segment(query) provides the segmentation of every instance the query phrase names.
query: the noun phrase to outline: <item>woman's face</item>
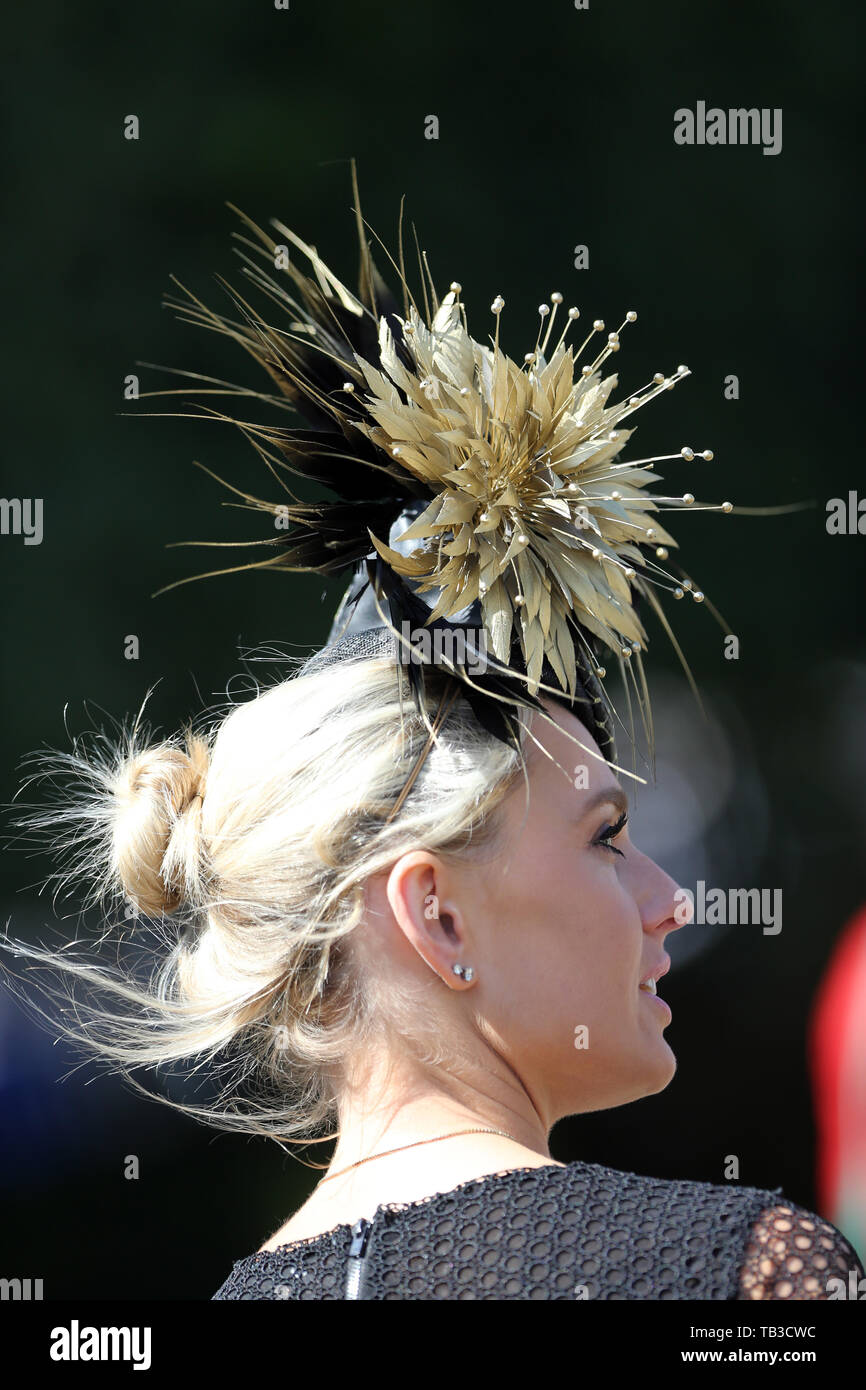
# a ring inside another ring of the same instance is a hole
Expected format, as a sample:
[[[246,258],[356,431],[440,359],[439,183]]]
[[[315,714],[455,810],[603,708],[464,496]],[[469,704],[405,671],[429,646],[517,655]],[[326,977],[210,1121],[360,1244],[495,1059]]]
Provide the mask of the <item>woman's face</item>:
[[[494,859],[461,867],[456,895],[465,936],[460,958],[475,969],[476,1002],[497,1049],[516,1070],[540,1114],[552,1125],[561,1116],[615,1106],[663,1089],[673,1077],[677,1062],[664,1034],[671,1017],[667,1006],[639,985],[669,966],[664,939],[681,924],[674,920],[676,883],[630,841],[627,827],[610,836],[627,805],[624,792],[611,769],[576,746],[562,733],[566,728],[597,754],[599,748],[583,725],[560,705],[546,705],[557,726],[536,719],[532,730],[550,758],[530,742],[528,756],[529,814],[522,777],[506,798],[504,846]]]

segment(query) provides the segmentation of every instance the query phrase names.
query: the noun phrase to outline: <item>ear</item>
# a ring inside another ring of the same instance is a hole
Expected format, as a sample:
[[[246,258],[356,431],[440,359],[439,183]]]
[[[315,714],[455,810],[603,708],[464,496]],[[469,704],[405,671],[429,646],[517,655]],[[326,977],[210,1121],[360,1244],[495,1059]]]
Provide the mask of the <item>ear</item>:
[[[387,898],[394,918],[409,943],[435,973],[451,988],[460,989],[470,987],[452,972],[455,963],[467,964],[471,947],[467,937],[467,925],[462,912],[453,873],[433,854],[423,851],[414,851],[402,856],[390,870],[386,887]]]

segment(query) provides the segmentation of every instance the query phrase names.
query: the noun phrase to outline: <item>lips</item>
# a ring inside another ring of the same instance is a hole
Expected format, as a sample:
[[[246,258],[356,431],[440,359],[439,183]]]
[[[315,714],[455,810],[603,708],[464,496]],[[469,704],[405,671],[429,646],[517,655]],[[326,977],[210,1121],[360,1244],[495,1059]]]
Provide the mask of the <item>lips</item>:
[[[670,957],[665,956],[661,962],[648,974],[642,979],[639,985],[640,989],[652,994],[657,994],[657,981],[670,970],[671,962]]]
[[[666,1001],[657,995],[657,981],[670,970],[671,962],[669,956],[664,956],[662,962],[646,975],[639,985],[639,990],[651,996],[655,999],[657,1007],[662,1009],[669,1023],[672,1016],[671,1011]]]

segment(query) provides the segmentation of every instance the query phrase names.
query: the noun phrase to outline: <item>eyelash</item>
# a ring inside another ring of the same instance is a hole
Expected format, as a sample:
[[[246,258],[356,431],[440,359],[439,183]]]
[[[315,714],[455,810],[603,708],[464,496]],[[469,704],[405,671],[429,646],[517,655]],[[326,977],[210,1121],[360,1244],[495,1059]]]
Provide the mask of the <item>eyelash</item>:
[[[628,814],[624,811],[616,823],[605,828],[597,838],[594,843],[619,856],[625,857],[624,852],[609,842],[623,831],[628,821]]]

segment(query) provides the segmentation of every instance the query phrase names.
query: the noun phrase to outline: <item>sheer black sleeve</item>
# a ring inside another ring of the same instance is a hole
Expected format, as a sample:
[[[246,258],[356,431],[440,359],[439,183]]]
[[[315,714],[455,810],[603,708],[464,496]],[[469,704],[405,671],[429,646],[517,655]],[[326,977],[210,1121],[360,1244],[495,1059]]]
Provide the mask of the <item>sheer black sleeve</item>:
[[[859,1281],[866,1278],[860,1261],[852,1246],[837,1228],[816,1214],[790,1202],[781,1201],[765,1208],[751,1224],[739,1278],[739,1300],[820,1300],[856,1298],[866,1295],[866,1282],[861,1289]]]

